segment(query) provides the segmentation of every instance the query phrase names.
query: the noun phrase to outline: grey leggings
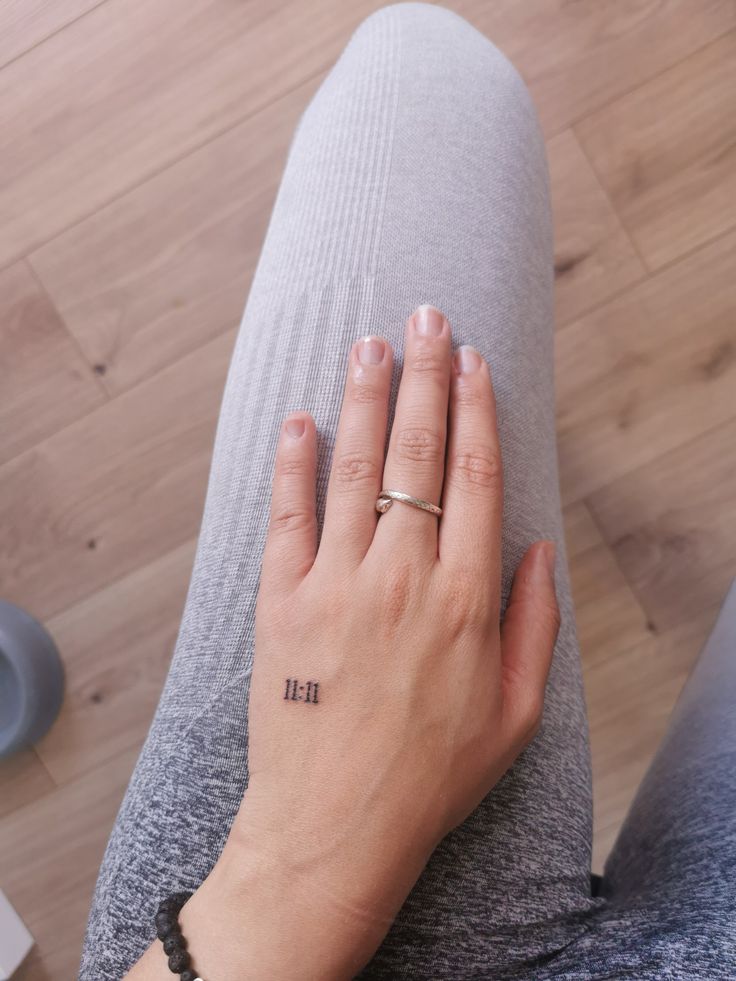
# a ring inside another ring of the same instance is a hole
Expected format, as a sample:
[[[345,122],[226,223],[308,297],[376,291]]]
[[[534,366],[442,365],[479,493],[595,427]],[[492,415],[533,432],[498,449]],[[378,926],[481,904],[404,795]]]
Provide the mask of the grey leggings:
[[[298,407],[314,413],[320,435],[319,500],[323,503],[349,345],[363,333],[383,333],[401,356],[403,321],[417,304],[431,302],[448,314],[457,343],[471,343],[490,361],[496,387],[506,476],[503,555],[505,592],[522,553],[535,538],[553,537],[563,549],[555,449],[552,373],[552,251],[545,154],[533,108],[517,73],[489,41],[453,13],[421,3],[385,7],[361,26],[305,113],[296,133],[235,349],[222,406],[203,525],[180,635],[164,692],[110,839],[94,896],[81,970],[84,981],[118,980],[151,941],[153,910],[163,894],[197,887],[219,854],[248,781],[247,704],[253,654],[254,607],[267,519],[272,461],[281,418]],[[362,978],[449,979],[736,978],[735,928],[736,894],[735,671],[726,650],[706,655],[607,866],[601,890],[590,890],[591,796],[587,731],[572,603],[563,560],[557,577],[562,618],[540,735],[466,822],[441,843]]]

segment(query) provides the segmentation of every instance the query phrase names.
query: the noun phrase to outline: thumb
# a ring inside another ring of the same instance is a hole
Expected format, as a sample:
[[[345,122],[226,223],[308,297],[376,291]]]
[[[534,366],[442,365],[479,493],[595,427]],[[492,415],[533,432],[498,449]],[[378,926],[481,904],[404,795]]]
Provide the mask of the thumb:
[[[501,630],[501,644],[504,698],[504,715],[511,735],[525,744],[531,741],[541,723],[545,688],[560,623],[560,617],[554,584],[555,546],[552,541],[538,541],[528,549],[516,572]]]

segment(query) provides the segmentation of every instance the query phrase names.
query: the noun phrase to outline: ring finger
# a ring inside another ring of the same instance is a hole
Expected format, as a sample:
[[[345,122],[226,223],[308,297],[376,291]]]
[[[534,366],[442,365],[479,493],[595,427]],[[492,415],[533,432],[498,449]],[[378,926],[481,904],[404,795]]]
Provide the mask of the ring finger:
[[[403,369],[384,471],[383,488],[400,491],[435,504],[439,503],[443,483],[451,361],[451,332],[446,318],[433,306],[421,306],[407,321]],[[397,540],[411,538],[415,547],[424,547],[435,557],[437,553],[437,516],[396,500],[379,521],[375,541],[396,544]]]

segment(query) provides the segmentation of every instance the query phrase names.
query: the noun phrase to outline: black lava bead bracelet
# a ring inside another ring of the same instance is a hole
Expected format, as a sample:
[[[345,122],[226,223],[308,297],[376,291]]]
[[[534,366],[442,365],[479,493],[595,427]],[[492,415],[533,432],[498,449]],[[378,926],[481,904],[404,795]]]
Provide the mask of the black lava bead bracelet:
[[[154,920],[158,938],[162,941],[164,951],[168,958],[168,966],[171,973],[179,975],[179,981],[203,981],[191,967],[191,957],[187,949],[186,941],[181,932],[179,924],[179,914],[183,906],[191,897],[192,893],[181,892],[177,893],[162,901],[159,906]]]

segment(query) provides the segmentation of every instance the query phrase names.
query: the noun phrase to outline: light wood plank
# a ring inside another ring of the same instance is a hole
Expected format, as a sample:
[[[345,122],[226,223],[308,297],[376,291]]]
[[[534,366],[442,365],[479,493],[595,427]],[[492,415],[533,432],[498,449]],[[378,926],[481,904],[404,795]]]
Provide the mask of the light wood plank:
[[[0,761],[0,818],[48,793],[55,788],[55,784],[33,747],[29,746]]]
[[[37,947],[24,977],[34,980],[48,976],[31,969],[35,963],[52,978],[72,978],[77,976],[82,940],[93,889],[106,842],[138,752],[129,752],[118,756],[101,767],[0,819],[0,863],[3,879],[3,889],[36,940]]]
[[[513,60],[529,84],[547,136],[555,134],[606,103],[659,74],[736,26],[736,5],[730,0],[663,0],[649,3],[638,0],[597,0],[593,3],[571,3],[565,0],[499,0],[470,0],[448,4],[467,16]]]
[[[105,401],[105,394],[67,331],[56,310],[24,262],[20,262],[0,272],[0,365],[4,365],[0,403],[0,463],[88,412]]]
[[[632,646],[646,638],[650,630],[645,613],[617,564],[615,555],[606,543],[601,540],[598,545],[591,547],[570,561],[571,584],[575,607],[578,636],[583,660],[592,654],[613,653]]]
[[[736,419],[675,449],[596,492],[587,500],[605,539],[616,554],[617,561],[656,630],[661,631],[694,618],[721,602],[736,570],[736,464],[733,457],[736,444]]]
[[[566,502],[582,498],[659,455],[735,416],[736,342],[733,325],[736,317],[736,278],[733,273],[733,257],[736,252],[736,233],[732,233],[649,279],[558,332],[556,343],[558,431],[562,492]]]
[[[570,505],[563,509],[564,530],[567,555],[569,563],[573,563],[581,555],[602,543],[601,535],[585,502],[581,501]]]
[[[0,593],[11,601],[18,601],[44,620],[195,536],[198,532],[217,416],[234,336],[231,331],[176,363],[173,367],[110,402],[0,468],[0,522],[8,531],[0,546]]]
[[[379,4],[369,0],[339,6],[332,0],[312,0],[308,5],[291,0],[272,5],[231,3],[226,0],[191,0],[184,9],[178,0],[109,0],[5,68],[0,75],[0,170],[3,174],[0,203],[5,225],[0,243],[0,266],[29,251],[290,90],[331,63],[362,16]]]
[[[585,501],[566,507],[564,517],[590,727],[594,799],[593,868],[600,872],[641,780],[666,729],[671,709],[717,614],[717,606],[682,625],[661,633],[647,618],[643,608],[620,570],[614,553],[604,540]]]
[[[316,80],[306,84],[60,236],[31,256],[32,264],[91,364],[97,366],[110,393],[118,393],[238,324],[266,228],[289,143],[299,115],[317,84]]]
[[[583,667],[589,715],[594,789],[594,834],[593,869],[601,870],[638,787],[666,731],[670,715],[679,694],[716,618],[718,608],[712,608],[678,627],[659,634],[651,634],[632,648],[605,652],[600,650],[583,658]]]
[[[660,76],[580,123],[575,131],[642,255],[651,268],[658,268],[735,226],[736,172],[734,150],[736,142],[736,32],[731,32]]]
[[[16,0],[0,0],[0,67],[5,65],[96,6],[101,0]]]
[[[141,747],[150,724],[173,652],[194,554],[194,542],[187,543],[97,592],[48,621],[46,625],[55,638],[65,664],[67,691],[61,714],[51,731],[37,746],[35,750],[57,783],[67,782],[131,748]]]
[[[579,502],[565,508],[563,514],[571,585],[574,601],[578,636],[583,663],[588,659],[612,654],[648,640],[651,632],[651,627],[642,608],[619,568],[614,554],[603,538],[586,503]]]
[[[13,976],[13,981],[55,981],[57,975],[54,974],[52,968],[46,966],[43,956],[38,947],[34,947],[20,967]]]
[[[618,292],[624,287],[644,277],[646,270],[630,242],[578,143],[572,130],[567,130],[547,143],[555,233],[555,314],[558,328]]]

